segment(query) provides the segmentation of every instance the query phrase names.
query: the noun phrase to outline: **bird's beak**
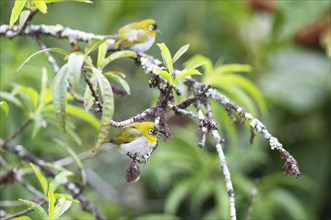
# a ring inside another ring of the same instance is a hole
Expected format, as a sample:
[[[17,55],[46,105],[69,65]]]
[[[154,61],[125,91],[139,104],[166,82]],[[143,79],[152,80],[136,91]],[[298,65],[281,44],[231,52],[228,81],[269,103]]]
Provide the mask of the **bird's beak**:
[[[166,136],[164,133],[165,132],[159,131],[157,131],[156,134],[157,137],[163,140],[165,140]]]
[[[162,32],[158,29],[155,30],[155,31],[160,34],[162,34]]]

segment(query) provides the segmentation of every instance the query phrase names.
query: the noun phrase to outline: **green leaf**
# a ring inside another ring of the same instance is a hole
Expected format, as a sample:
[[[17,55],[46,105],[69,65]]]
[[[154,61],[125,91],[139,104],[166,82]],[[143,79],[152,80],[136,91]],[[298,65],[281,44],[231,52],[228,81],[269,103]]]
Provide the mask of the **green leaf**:
[[[86,185],[86,176],[85,169],[82,162],[79,157],[76,153],[71,147],[67,146],[67,144],[60,140],[56,139],[54,141],[66,151],[72,158],[75,162],[79,168],[81,172],[81,176],[83,185]]]
[[[24,7],[27,1],[28,0],[15,0],[15,3],[13,9],[12,7],[12,11],[10,19],[10,28],[12,28],[14,24],[17,20],[19,18],[20,14]]]
[[[86,46],[85,50],[85,54],[86,56],[98,48],[98,47],[109,39],[109,36],[105,36],[105,37],[101,39],[95,38],[91,38]]]
[[[30,217],[26,216],[18,216],[20,217],[16,217],[15,220],[32,220]]]
[[[123,87],[126,92],[126,93],[130,95],[131,94],[130,92],[130,88],[127,82],[120,76],[118,75],[120,74],[114,74],[114,72],[112,71],[110,71],[103,74],[108,78],[110,78],[118,83]]]
[[[47,6],[44,0],[32,0],[33,3],[37,6],[38,10],[44,14],[48,13],[47,12]]]
[[[157,68],[156,71],[156,75],[160,76],[165,80],[171,85],[173,85],[173,81],[172,83],[173,80],[171,74],[166,70],[160,69],[162,68]]]
[[[69,209],[72,204],[72,201],[66,200],[64,196],[60,197],[57,201],[57,203],[55,207],[54,218],[55,219],[57,219],[65,213],[63,212],[65,212]]]
[[[267,111],[267,106],[264,98],[261,91],[249,80],[246,78],[242,76],[234,74],[226,74],[221,77],[221,78],[223,82],[229,82],[240,87],[241,88],[254,100],[255,100],[257,104],[261,111],[262,115],[266,113]],[[222,84],[222,82],[219,83]]]
[[[41,216],[43,220],[48,220],[48,216],[45,210],[38,204],[32,201],[20,199],[17,199],[22,202],[26,205],[32,208]]]
[[[4,111],[6,116],[8,116],[9,111],[9,107],[7,102],[3,101],[1,101],[0,104],[0,108]]]
[[[16,98],[14,94],[2,91],[0,91],[0,98],[1,96],[4,100],[5,99],[10,102],[15,104],[15,105],[19,107],[23,107],[23,106],[22,102],[18,99]]]
[[[48,183],[46,178],[37,166],[36,167],[33,163],[29,163],[32,168],[34,171],[35,175],[36,175],[39,182],[42,188],[44,195],[48,194],[47,193],[48,187]]]
[[[32,138],[33,140],[41,128],[45,128],[47,126],[47,122],[45,121],[40,113],[36,113],[34,116],[34,125],[32,133]]]
[[[176,53],[173,58],[172,61],[173,65],[187,50],[188,50],[190,45],[189,44],[185,44],[187,45],[182,46]]]
[[[305,207],[302,201],[301,201],[293,194],[290,191],[281,189],[282,188],[275,188],[277,189],[273,189],[270,193],[269,200],[270,200],[278,205],[279,206],[277,207],[282,209],[290,215],[292,219],[307,219],[308,217]],[[286,201],[286,203],[283,202]]]
[[[69,114],[70,114],[87,122],[95,128],[98,129],[100,128],[100,123],[95,117],[95,116],[76,106],[71,105],[67,105],[66,108],[66,113]]]
[[[72,176],[73,174],[72,172],[65,170],[63,171],[62,171],[56,175],[52,181],[50,182],[50,186],[52,186],[52,190],[54,190],[55,191],[59,185],[63,184],[65,180],[66,180],[68,176]]]
[[[69,76],[68,71],[68,67],[65,63],[56,75],[53,82],[53,102],[54,110],[59,122],[61,128],[65,131],[65,112],[67,99],[66,98],[68,83],[67,81]]]
[[[181,183],[176,184],[175,188],[170,192],[167,199],[166,200],[165,208],[165,213],[170,214],[175,214],[180,205],[180,204],[185,198],[187,196],[191,189],[191,180],[192,179],[188,178],[183,181],[179,182]]]
[[[186,77],[194,75],[201,75],[201,74],[198,70],[194,69],[185,69],[183,70],[177,74],[174,81],[174,85],[176,85],[180,80],[185,78]]]
[[[221,66],[216,69],[216,72],[218,72],[218,71],[224,74],[225,73],[242,72],[250,72],[252,71],[252,67],[250,65],[236,64],[226,64]]]
[[[157,214],[159,213],[155,213],[151,214],[148,214],[134,218],[137,220],[180,220],[181,218],[174,216],[176,215],[171,215],[163,213]]]
[[[42,109],[45,105],[49,104],[53,99],[51,92],[51,90],[48,86],[48,77],[47,70],[44,66],[42,69],[41,86],[39,97],[39,104],[38,108],[42,108],[38,111],[43,111],[43,109]]]
[[[64,194],[60,193],[62,194],[55,193],[56,198],[59,198],[64,197],[66,200],[77,203],[80,203],[80,201],[76,199],[75,199],[69,194]]]
[[[102,73],[101,71],[94,68],[92,72],[96,75],[101,95],[103,102],[103,109],[101,119],[101,123],[99,132],[93,148],[92,151],[94,153],[98,150],[99,146],[104,142],[108,134],[108,131],[110,127],[109,123],[112,118],[114,110],[114,101],[113,92],[110,83]]]
[[[187,61],[183,64],[186,66],[185,69],[191,68],[196,68],[200,66],[201,65],[196,66],[194,66],[202,62],[202,67],[204,71],[205,74],[207,75],[212,72],[213,66],[212,61],[208,58],[201,55],[196,55],[192,57]]]
[[[30,10],[23,10],[20,15],[19,20],[19,26],[22,27],[23,27],[31,12]]]
[[[97,63],[97,67],[100,67],[101,65],[104,61],[106,56],[107,50],[107,44],[108,43],[104,42],[99,46],[98,51],[98,56]]]
[[[78,85],[82,70],[82,67],[84,62],[85,56],[82,54],[74,52],[69,55],[68,62],[68,73],[71,80],[72,78],[71,82],[74,86]]]
[[[31,107],[31,111],[33,111],[37,109],[39,101],[39,95],[37,91],[34,88],[30,87],[23,86],[19,85],[15,85],[16,92],[17,92],[22,99],[26,106],[27,107]]]
[[[160,48],[163,61],[167,68],[169,73],[172,74],[173,74],[173,65],[171,55],[169,50],[167,46],[163,43],[160,43],[156,45]]]
[[[191,69],[195,69],[201,66],[206,65],[206,62],[204,61],[196,61],[192,62],[188,62],[184,64],[186,65],[184,69],[184,70]]]
[[[92,4],[93,2],[94,1],[86,0],[43,0],[47,3],[53,3],[62,2],[66,2],[70,1],[77,2],[88,3]]]
[[[122,50],[124,51],[118,51],[111,54],[107,57],[105,58],[103,62],[99,68],[99,69],[103,69],[111,62],[117,59],[126,57],[137,58],[137,54],[135,52],[127,50]]]
[[[49,185],[48,196],[48,212],[49,220],[54,220],[55,204],[56,200],[53,187],[52,188],[52,184]]]
[[[44,49],[36,52],[29,56],[18,68],[15,74],[15,76],[20,72],[25,65],[26,64],[38,55],[47,51],[51,52],[55,52],[67,56],[70,54],[69,52],[60,48],[46,48],[48,49]]]
[[[89,109],[93,106],[94,102],[94,97],[93,97],[90,89],[88,85],[86,85],[84,93],[83,104],[85,111],[89,111]],[[89,79],[94,89],[94,91],[96,91],[97,85],[97,80],[95,75],[92,75]]]

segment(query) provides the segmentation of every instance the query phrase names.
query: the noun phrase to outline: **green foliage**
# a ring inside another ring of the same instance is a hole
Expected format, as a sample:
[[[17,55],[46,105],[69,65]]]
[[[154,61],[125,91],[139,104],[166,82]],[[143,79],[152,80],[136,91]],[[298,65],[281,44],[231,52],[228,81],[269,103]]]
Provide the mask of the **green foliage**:
[[[188,50],[189,46],[188,44],[181,47],[176,53],[173,58],[172,58],[169,50],[165,44],[163,43],[159,43],[161,44],[157,44],[161,51],[162,58],[164,63],[166,67],[166,69],[158,68],[156,70],[156,74],[160,76],[168,82],[170,86],[176,86],[180,80],[193,75],[201,75],[201,74],[196,68],[204,64],[202,63],[197,63],[194,65],[187,65],[183,70],[178,72],[179,73],[175,73],[174,70],[173,64]]]
[[[61,2],[67,2],[71,0],[15,0],[15,2],[10,19],[10,27],[12,28],[15,23],[20,16],[21,16],[20,21],[20,26],[23,26],[27,19],[32,9],[35,7],[42,13],[45,14],[47,13],[47,4]],[[89,3],[93,3],[92,1],[88,0],[72,0],[70,1]],[[30,10],[28,12],[27,10],[21,11],[23,10],[25,6]]]
[[[59,122],[61,128],[65,131],[65,111],[66,105],[67,99],[66,101],[67,95],[66,97],[67,92],[67,88],[68,86],[67,82],[69,78],[69,69],[66,63],[59,71],[54,79],[53,86],[53,100],[54,110]]]
[[[47,220],[48,218],[48,216],[46,212],[39,204],[32,201],[25,200],[21,199],[18,200],[22,202],[26,205],[32,208],[33,208],[34,212],[35,210],[43,220]]]
[[[61,194],[55,193],[58,187],[63,184],[65,180],[68,176],[72,175],[72,172],[65,170],[59,173],[58,173],[49,183],[44,175],[36,165],[30,163],[30,167],[31,166],[43,190],[45,197],[48,202],[48,215],[41,205],[32,201],[20,199],[19,200],[29,207],[33,208],[33,210],[37,212],[41,218],[45,220],[49,220],[60,219],[64,212],[68,210],[73,202],[79,202],[74,199],[69,195],[65,194]]]
[[[4,111],[6,116],[8,115],[9,111],[9,107],[7,102],[3,101],[1,101],[0,104],[0,108]]]
[[[46,197],[46,195],[48,191],[48,182],[46,178],[39,169],[39,168],[32,163],[30,163],[30,165],[32,168],[35,174],[36,175],[41,186],[44,194]]]

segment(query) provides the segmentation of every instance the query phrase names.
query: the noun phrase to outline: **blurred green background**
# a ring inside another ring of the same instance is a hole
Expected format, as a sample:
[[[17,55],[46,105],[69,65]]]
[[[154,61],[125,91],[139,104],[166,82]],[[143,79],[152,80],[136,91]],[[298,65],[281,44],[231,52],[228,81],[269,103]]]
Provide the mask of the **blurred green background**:
[[[220,131],[226,139],[224,147],[234,186],[238,219],[245,219],[250,205],[252,188],[257,182],[258,192],[252,207],[251,219],[331,219],[330,208],[330,78],[331,68],[326,45],[331,45],[330,28],[330,1],[142,1],[96,1],[92,4],[72,3],[50,4],[46,16],[39,13],[33,19],[32,24],[60,24],[67,27],[97,34],[114,34],[122,25],[147,18],[155,18],[162,33],[156,37],[156,43],[164,41],[172,52],[187,43],[191,44],[186,59],[198,53],[208,57],[215,63],[233,63],[250,64],[254,71],[242,74],[253,81],[262,92],[268,107],[268,113],[255,115],[267,125],[269,130],[297,160],[301,171],[301,178],[286,177],[282,171],[282,162],[277,151],[271,151],[266,141],[258,137],[253,145],[249,145],[249,130],[243,126],[237,126],[229,122],[217,121],[220,126],[236,128],[237,134],[233,141],[225,128]],[[90,200],[111,219],[229,219],[227,194],[217,155],[210,142],[203,150],[197,147],[199,133],[194,122],[168,115],[172,137],[160,144],[146,165],[141,167],[141,180],[134,184],[126,184],[124,174],[130,160],[116,152],[102,154],[84,161],[88,183],[85,189]],[[40,89],[41,67],[47,67],[50,83],[55,75],[45,56],[41,56],[29,63],[18,77],[14,77],[16,69],[29,55],[40,49],[31,37],[17,37],[11,40],[1,37],[0,61],[1,65],[1,90],[10,91],[15,83]],[[48,161],[53,161],[69,156],[52,139],[59,136],[78,153],[89,150],[97,131],[85,122],[68,116],[83,144],[79,145],[70,138],[66,138],[54,125],[49,125],[31,140],[32,126],[28,127],[14,142],[27,147],[33,153]],[[148,76],[130,60],[122,60],[113,65],[113,69],[126,73],[132,92],[131,96],[115,97],[115,120],[123,120],[149,107],[156,92],[148,87]],[[7,137],[27,118],[20,109],[11,104],[8,117],[1,111],[1,138]],[[29,193],[19,184],[0,186],[1,201],[27,197]],[[91,217],[76,204],[67,212],[64,219],[87,219]],[[8,24],[13,1],[0,1],[1,24]],[[67,40],[42,37],[48,47],[71,48]],[[14,167],[21,162],[12,155],[3,155]],[[154,45],[147,53],[161,59],[158,48]],[[223,111],[216,109],[214,113],[217,119]],[[63,64],[64,60],[58,56],[58,63]],[[4,209],[10,213],[17,209]],[[74,165],[70,169],[78,171]],[[118,132],[114,129],[111,134]]]

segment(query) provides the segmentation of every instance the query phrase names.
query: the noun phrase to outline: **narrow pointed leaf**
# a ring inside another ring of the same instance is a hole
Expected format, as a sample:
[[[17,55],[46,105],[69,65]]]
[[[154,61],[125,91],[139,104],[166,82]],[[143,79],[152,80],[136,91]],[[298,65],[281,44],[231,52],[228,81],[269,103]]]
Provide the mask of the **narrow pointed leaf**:
[[[252,71],[252,67],[250,65],[238,64],[226,64],[221,66],[216,69],[216,72],[219,71],[224,74],[225,73],[243,72],[250,72]]]
[[[103,109],[101,119],[101,123],[99,132],[93,148],[92,151],[94,153],[97,151],[100,146],[105,140],[108,134],[109,128],[110,128],[110,124],[109,123],[112,118],[114,110],[114,99],[112,90],[111,86],[109,82],[103,74],[99,70],[95,69],[93,69],[93,73],[96,74],[97,79],[100,90],[101,95],[103,102]]]
[[[73,174],[72,172],[65,170],[57,174],[54,178],[50,183],[50,186],[52,186],[52,190],[55,191],[59,185],[63,184],[65,180],[68,176],[72,176]]]
[[[88,43],[85,49],[85,54],[86,56],[95,50],[102,44],[110,38],[107,36],[105,36],[105,37],[101,39],[95,38],[91,38]]]
[[[189,44],[185,44],[187,45],[182,46],[176,53],[173,58],[172,61],[173,65],[187,50],[188,50],[190,45]]]
[[[85,169],[81,160],[75,151],[64,142],[58,139],[54,139],[54,141],[66,151],[71,157],[75,162],[76,164],[79,168],[81,172],[82,184],[85,185],[86,185],[86,176]]]
[[[17,20],[19,18],[20,14],[24,7],[27,1],[28,0],[16,0],[13,9],[12,7],[12,11],[10,19],[10,28],[12,28],[14,24]]]
[[[44,14],[48,13],[47,12],[47,6],[44,0],[32,0],[33,3],[37,6],[38,10]]]
[[[160,76],[165,80],[171,85],[172,85],[172,79],[171,75],[168,71],[164,70],[160,69],[162,68],[157,68],[156,71],[156,75]]]
[[[175,80],[174,84],[176,85],[178,82],[186,77],[194,75],[201,75],[201,74],[198,70],[194,69],[184,69],[184,70],[177,74]]]
[[[68,83],[67,81],[69,76],[68,71],[67,64],[65,64],[60,70],[55,77],[53,84],[53,100],[54,110],[58,120],[61,128],[65,131],[65,111],[67,99],[66,98]]]
[[[93,2],[94,1],[86,0],[43,0],[47,3],[51,3],[64,2],[72,1],[75,2],[79,2],[92,4]]]
[[[59,219],[59,217],[61,217],[64,213],[65,212],[69,209],[72,204],[72,201],[66,200],[65,197],[61,196],[57,201],[57,203],[55,207],[54,218],[55,219]]]
[[[39,131],[40,131],[41,128],[45,128],[47,126],[47,122],[45,121],[40,113],[36,113],[34,117],[34,122],[33,120],[34,124],[32,134],[32,139],[34,139]]]
[[[54,192],[54,190],[51,184],[49,185],[48,196],[48,212],[49,220],[54,220],[55,204],[56,200]]]
[[[171,54],[167,46],[163,43],[160,43],[156,45],[160,48],[163,61],[165,64],[170,74],[174,73],[173,72],[173,65],[172,61]]]
[[[30,163],[30,165],[32,168],[42,188],[44,195],[48,194],[47,193],[48,187],[48,183],[46,178],[37,166],[32,163]]]
[[[22,27],[23,27],[25,23],[31,12],[30,10],[23,10],[20,15],[19,18],[19,26]]]
[[[15,105],[19,107],[23,107],[23,105],[21,101],[17,98],[16,98],[14,94],[2,91],[0,91],[0,97],[7,100],[8,101],[15,104]]]
[[[47,51],[52,52],[54,52],[62,54],[66,56],[70,54],[69,52],[60,48],[46,48],[48,49],[44,49],[36,52],[29,56],[18,68],[16,72],[17,75],[22,69],[25,65],[26,64],[38,55],[39,55]]]
[[[104,62],[107,51],[107,44],[108,43],[104,42],[99,46],[98,51],[97,66],[98,67],[100,67],[103,62]]]
[[[68,71],[70,81],[74,87],[78,87],[77,86],[79,83],[80,75],[81,77],[82,68],[84,61],[85,56],[82,54],[76,53],[72,53],[69,55],[68,62]]]
[[[194,61],[196,62],[192,62],[186,63],[186,65],[184,69],[184,70],[191,69],[195,69],[199,67],[208,64],[204,61]]]
[[[115,81],[121,85],[126,92],[126,93],[130,95],[131,94],[130,92],[130,88],[128,84],[123,78],[119,76],[121,74],[113,74],[113,72],[107,72],[103,74],[106,76],[106,77],[111,79]]]
[[[48,220],[48,216],[45,210],[38,204],[32,201],[30,201],[22,199],[17,199],[22,202],[26,205],[34,209],[39,215],[40,216],[41,216],[43,220]]]
[[[137,54],[135,52],[127,50],[122,50],[124,51],[118,51],[111,54],[109,56],[105,58],[103,62],[99,68],[99,69],[103,69],[111,62],[117,59],[123,58],[126,57],[137,58]]]
[[[88,85],[86,85],[84,93],[83,104],[85,111],[89,111],[89,109],[93,106],[94,102],[94,97],[93,97],[90,89]],[[97,91],[97,80],[95,75],[93,74],[89,79],[90,83],[91,83],[94,90],[95,91]]]
[[[79,118],[87,122],[94,127],[94,128],[99,129],[100,125],[100,123],[94,115],[87,112],[81,108],[73,105],[67,105],[66,109],[66,113],[71,115],[77,118]]]
[[[26,216],[18,216],[20,217],[16,217],[15,220],[32,220],[30,217]]]
[[[201,55],[196,55],[192,57],[187,61],[183,64],[187,67],[184,68],[191,68],[193,69],[198,67],[194,67],[194,63],[203,63],[202,67],[204,71],[204,74],[207,75],[212,72],[213,66],[213,65],[210,59]]]
[[[9,111],[9,107],[7,102],[3,101],[1,101],[0,104],[0,108],[4,111],[6,116],[8,115]]]
[[[238,86],[246,92],[250,98],[254,100],[257,104],[260,109],[262,114],[266,114],[267,110],[267,107],[266,102],[261,91],[256,87],[256,85],[246,78],[240,75],[234,74],[226,74],[222,76],[220,80],[222,82],[218,83],[221,85],[223,81],[231,83],[237,86]]]

